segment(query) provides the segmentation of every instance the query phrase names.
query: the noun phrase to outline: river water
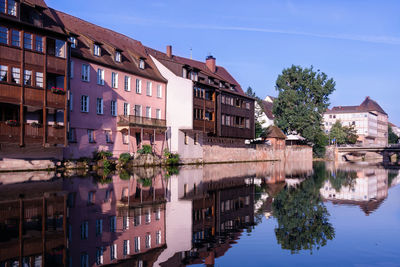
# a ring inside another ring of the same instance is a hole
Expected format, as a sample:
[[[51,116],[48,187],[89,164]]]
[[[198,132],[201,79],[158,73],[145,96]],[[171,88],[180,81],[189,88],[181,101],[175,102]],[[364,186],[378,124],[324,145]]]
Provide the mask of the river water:
[[[400,176],[398,170],[370,165],[338,165],[322,162],[297,162],[293,163],[270,162],[266,163],[252,163],[197,166],[163,169],[137,169],[107,175],[81,171],[65,174],[48,172],[0,173],[0,266],[96,266],[105,265],[128,266],[306,266],[400,266]]]

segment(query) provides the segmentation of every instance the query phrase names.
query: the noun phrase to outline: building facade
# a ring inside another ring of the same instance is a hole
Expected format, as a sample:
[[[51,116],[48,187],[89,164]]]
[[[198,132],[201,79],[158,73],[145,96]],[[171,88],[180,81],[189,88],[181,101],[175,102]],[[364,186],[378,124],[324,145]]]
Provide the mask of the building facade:
[[[65,149],[64,156],[68,158],[76,158],[92,155],[93,151],[100,150],[111,151],[115,157],[122,153],[134,153],[145,144],[151,145],[154,152],[160,155],[166,147],[165,137],[166,125],[165,117],[166,113],[166,82],[155,67],[150,58],[146,55],[144,47],[137,41],[110,30],[105,29],[64,13],[54,10],[55,14],[59,17],[70,36],[71,48],[71,91],[69,104],[69,147]]]
[[[328,133],[335,122],[339,120],[343,126],[353,126],[357,132],[359,143],[365,145],[373,145],[386,146],[388,143],[388,114],[381,108],[377,102],[368,97],[366,97],[364,101],[358,106],[338,106],[326,111],[323,116],[324,122],[325,132]]]
[[[0,4],[0,142],[2,149],[0,153],[0,157],[9,157],[38,158],[50,156],[62,158],[62,147],[67,146],[67,102],[68,82],[69,48],[67,41],[67,36],[56,17],[47,6],[43,0],[25,1],[3,0]]]
[[[180,154],[184,158],[202,158],[202,146],[209,144],[218,145],[243,145],[245,139],[254,139],[254,99],[246,96],[238,83],[223,67],[216,65],[216,59],[209,55],[205,62],[197,61],[173,55],[171,46],[167,46],[166,54],[150,48],[146,48],[164,78],[168,80],[167,91],[167,124],[170,128],[168,136],[171,150]]]

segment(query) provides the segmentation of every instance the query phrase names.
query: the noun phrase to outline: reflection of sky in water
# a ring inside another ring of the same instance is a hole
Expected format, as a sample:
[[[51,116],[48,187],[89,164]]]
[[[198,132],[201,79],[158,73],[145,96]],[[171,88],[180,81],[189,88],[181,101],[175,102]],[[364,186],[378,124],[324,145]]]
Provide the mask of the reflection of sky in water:
[[[310,251],[304,251],[291,255],[290,250],[282,250],[280,246],[276,241],[274,230],[277,226],[276,218],[272,217],[268,220],[263,218],[262,223],[256,226],[251,235],[243,234],[238,242],[224,256],[216,259],[216,266],[314,266],[400,266],[400,255],[398,251],[400,236],[400,184],[388,190],[388,196],[378,209],[368,216],[361,210],[359,206],[335,205],[329,202],[325,203],[331,216],[329,220],[335,229],[335,238],[318,250],[314,250],[310,256]]]

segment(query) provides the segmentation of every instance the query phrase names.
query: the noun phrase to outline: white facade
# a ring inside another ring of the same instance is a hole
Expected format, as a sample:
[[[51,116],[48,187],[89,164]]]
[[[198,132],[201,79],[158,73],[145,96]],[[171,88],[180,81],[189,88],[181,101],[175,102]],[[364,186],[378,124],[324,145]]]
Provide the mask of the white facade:
[[[274,120],[269,118],[268,117],[260,106],[256,100],[255,105],[255,111],[257,115],[257,121],[261,124],[262,128],[266,128],[272,125],[274,125]]]

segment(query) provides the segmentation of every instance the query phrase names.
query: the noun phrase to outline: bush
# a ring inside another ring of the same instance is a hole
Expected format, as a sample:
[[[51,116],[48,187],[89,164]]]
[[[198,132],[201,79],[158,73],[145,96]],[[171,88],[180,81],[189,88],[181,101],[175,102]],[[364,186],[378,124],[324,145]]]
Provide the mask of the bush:
[[[108,151],[94,151],[93,154],[93,158],[96,160],[105,159],[109,158],[113,156],[112,152]]]
[[[175,166],[168,166],[167,165],[166,170],[165,178],[169,178],[173,175],[178,175],[179,173],[179,167]]]
[[[178,165],[180,161],[180,157],[179,154],[175,153],[172,153],[166,150],[165,149],[164,156],[166,159],[166,164],[169,165]]]
[[[151,145],[143,145],[143,147],[137,151],[140,154],[150,154],[154,153],[152,151],[152,149]]]
[[[123,180],[129,180],[130,178],[130,173],[128,171],[124,170],[122,170],[119,175],[120,179]]]
[[[145,179],[140,179],[140,183],[141,183],[143,187],[150,187],[152,184],[152,179],[148,178],[143,178]]]
[[[120,154],[119,158],[119,162],[124,165],[128,163],[131,158],[131,155],[128,153],[123,153],[121,154]]]

